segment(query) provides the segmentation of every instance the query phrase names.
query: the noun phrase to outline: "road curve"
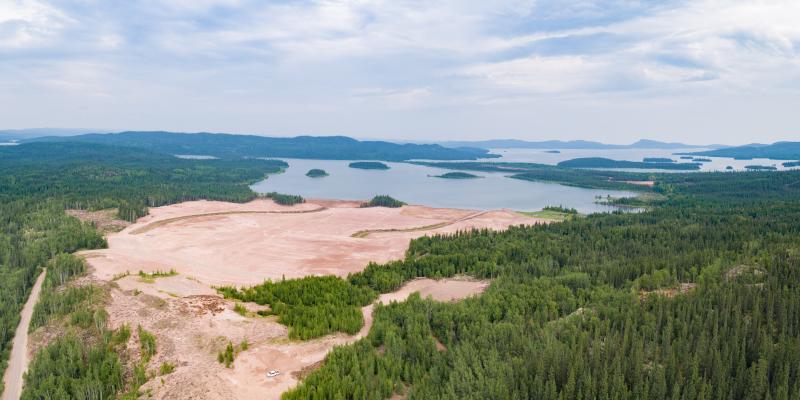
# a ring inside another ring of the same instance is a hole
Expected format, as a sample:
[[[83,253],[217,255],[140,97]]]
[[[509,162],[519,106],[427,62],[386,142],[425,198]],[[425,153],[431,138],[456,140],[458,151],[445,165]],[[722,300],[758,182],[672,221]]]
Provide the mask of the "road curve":
[[[46,274],[46,268],[38,277],[33,287],[30,295],[22,310],[20,322],[17,328],[13,341],[13,345],[9,360],[8,365],[3,378],[5,389],[2,396],[2,400],[18,400],[21,395],[23,383],[23,374],[27,369],[29,361],[27,353],[28,337],[28,331],[32,316],[32,312],[41,292],[41,287]]]

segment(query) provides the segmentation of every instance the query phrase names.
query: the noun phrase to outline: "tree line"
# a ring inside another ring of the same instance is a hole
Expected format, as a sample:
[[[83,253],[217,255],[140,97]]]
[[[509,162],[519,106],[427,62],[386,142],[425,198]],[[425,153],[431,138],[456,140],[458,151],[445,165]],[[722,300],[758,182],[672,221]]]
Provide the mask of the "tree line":
[[[352,285],[387,293],[413,277],[442,277],[465,274],[494,281],[484,294],[456,303],[441,303],[412,296],[407,302],[375,307],[373,327],[365,340],[333,350],[323,365],[283,399],[387,398],[400,392],[412,399],[497,399],[520,398],[567,399],[791,399],[800,397],[800,289],[800,198],[794,195],[800,182],[800,172],[781,173],[694,174],[672,177],[663,187],[670,197],[652,212],[591,215],[557,224],[510,228],[503,232],[480,230],[445,236],[422,237],[413,241],[404,260],[380,265],[374,264],[348,278]]]

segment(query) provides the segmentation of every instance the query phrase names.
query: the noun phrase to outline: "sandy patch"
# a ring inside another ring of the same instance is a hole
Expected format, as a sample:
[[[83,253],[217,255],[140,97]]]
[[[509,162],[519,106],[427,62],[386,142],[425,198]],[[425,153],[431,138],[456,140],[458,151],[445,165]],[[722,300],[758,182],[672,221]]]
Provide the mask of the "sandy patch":
[[[430,297],[434,300],[441,301],[456,301],[484,291],[488,286],[490,282],[483,280],[477,280],[466,278],[454,278],[435,280],[424,278],[418,278],[407,283],[395,292],[382,294],[377,301],[386,304],[395,301],[404,301],[412,293],[418,292],[422,298]]]
[[[330,203],[324,206],[310,202],[290,207],[277,205],[270,200],[260,200],[245,204],[199,201],[151,209],[151,214],[120,232],[108,235],[109,248],[82,252],[95,269],[98,278],[107,280],[126,271],[132,273],[174,269],[182,275],[192,276],[205,285],[253,285],[268,279],[295,278],[312,275],[331,275],[343,276],[360,270],[371,261],[380,263],[402,258],[411,239],[427,234],[447,233],[474,228],[504,229],[511,225],[532,224],[546,222],[509,211],[495,211],[480,213],[469,210],[452,210],[413,206],[398,208],[356,208],[349,204]],[[366,237],[351,237],[360,231],[375,231]]]
[[[403,257],[411,239],[425,234],[446,233],[473,228],[505,229],[509,226],[545,222],[508,211],[447,210],[416,206],[397,208],[360,208],[352,202],[310,202],[290,207],[280,206],[266,199],[245,204],[199,201],[151,209],[151,215],[117,233],[108,235],[109,249],[83,252],[95,278],[108,281],[117,276],[108,308],[112,328],[127,322],[133,329],[139,324],[156,335],[158,350],[148,366],[154,372],[163,361],[176,365],[174,373],[151,379],[141,390],[151,390],[153,399],[278,399],[281,393],[295,386],[303,375],[320,364],[333,346],[349,344],[367,335],[372,323],[372,305],[362,308],[366,325],[355,335],[336,334],[305,342],[289,341],[286,327],[277,323],[274,317],[241,316],[233,311],[234,303],[221,298],[212,290],[212,285],[253,285],[268,279],[292,278],[318,274],[344,275],[362,269],[371,261],[383,262]],[[466,279],[417,279],[408,283],[396,292],[382,295],[379,302],[403,301],[413,292],[442,301],[453,301],[482,292],[489,282]],[[230,369],[217,361],[217,354],[230,340],[235,346],[245,340],[249,343],[249,349],[239,354]],[[148,272],[175,269],[179,275],[142,281],[137,274],[139,270]],[[377,231],[361,238],[351,237],[354,233],[367,230]],[[273,369],[281,370],[279,377],[267,378],[266,372]],[[128,346],[135,355],[138,343],[134,336]],[[435,229],[411,229],[437,224]],[[251,312],[259,308],[253,304],[245,304]],[[132,275],[121,277],[127,270]],[[149,225],[150,229],[136,231]]]
[[[649,180],[647,181],[622,181],[625,183],[636,185],[649,187],[653,187],[655,185],[655,181]]]

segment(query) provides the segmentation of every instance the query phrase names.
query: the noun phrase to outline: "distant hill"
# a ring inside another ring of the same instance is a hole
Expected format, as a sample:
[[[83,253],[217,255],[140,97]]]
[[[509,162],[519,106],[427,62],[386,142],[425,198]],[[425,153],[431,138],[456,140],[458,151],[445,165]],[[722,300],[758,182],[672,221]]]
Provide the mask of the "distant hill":
[[[74,129],[68,128],[32,128],[30,129],[14,129],[0,130],[0,142],[17,141],[25,140],[39,137],[52,136],[67,136],[91,133],[103,133],[103,131],[95,129],[88,129],[78,128]]]
[[[674,149],[697,148],[721,148],[726,146],[717,144],[711,145],[694,145],[679,143],[662,142],[658,141],[644,139],[628,145],[607,144],[599,142],[581,140],[569,141],[552,140],[544,141],[527,141],[512,139],[499,139],[501,140],[469,141],[454,141],[440,142],[441,145],[452,147],[460,147],[467,146],[485,148],[521,148],[544,149]]]
[[[795,160],[800,159],[800,142],[792,142],[785,141],[773,143],[769,145],[755,144],[693,153],[686,153],[692,155],[697,155],[717,157],[725,157],[742,159],[763,158],[779,160]]]
[[[89,134],[66,137],[48,137],[32,139],[31,141],[61,141],[98,143],[110,145],[144,148],[153,151],[177,155],[206,155],[229,159],[247,157],[274,157],[319,159],[400,161],[414,159],[447,160],[472,160],[497,156],[489,154],[487,150],[476,148],[447,148],[437,144],[398,144],[380,141],[360,141],[344,136],[315,137],[305,136],[282,138],[245,135],[202,133],[146,132],[122,132],[110,134]]]

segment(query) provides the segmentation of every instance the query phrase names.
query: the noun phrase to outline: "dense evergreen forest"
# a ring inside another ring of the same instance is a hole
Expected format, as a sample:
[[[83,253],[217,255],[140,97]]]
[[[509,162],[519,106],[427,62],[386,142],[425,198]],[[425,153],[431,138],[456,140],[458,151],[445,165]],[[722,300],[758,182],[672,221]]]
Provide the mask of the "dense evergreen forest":
[[[324,170],[322,169],[318,169],[314,168],[316,169],[310,169],[306,174],[306,176],[314,178],[323,177],[330,175]]]
[[[472,174],[464,172],[449,172],[439,175],[435,175],[432,177],[447,179],[473,179],[480,178],[479,176]]]
[[[698,152],[689,154],[717,157],[726,157],[742,159],[765,158],[779,160],[791,160],[800,159],[800,142],[778,142],[768,145],[748,145],[744,146],[723,148],[713,150]]]
[[[51,265],[43,288],[42,301],[35,309],[33,327],[42,325],[54,318],[81,309],[75,305],[96,298],[92,288],[76,288],[57,293],[49,289],[63,282],[80,268],[63,255],[80,249],[103,248],[107,243],[94,227],[65,214],[65,209],[117,209],[120,217],[130,220],[146,214],[148,207],[195,199],[212,199],[232,201],[247,201],[258,196],[247,186],[287,166],[281,161],[253,160],[226,161],[222,160],[183,160],[138,149],[76,143],[33,143],[0,148],[0,270],[0,373],[5,370],[12,339],[19,320],[19,313],[29,293],[40,267]],[[94,362],[106,363],[113,354],[107,347],[88,348],[78,339],[68,338],[49,347],[42,357],[59,358],[64,364],[56,368],[67,368],[75,374],[80,365],[87,368],[80,371],[96,378]],[[51,397],[36,395],[27,398],[82,398],[68,388],[68,380],[55,382],[47,376],[54,375],[53,364],[33,362],[32,366],[49,365],[40,374]],[[92,320],[95,316],[85,309],[73,315],[76,325]],[[104,395],[90,398],[112,398],[116,393],[105,389]],[[97,336],[102,337],[112,334],[98,328]],[[102,378],[102,382],[117,388],[116,382]]]
[[[279,322],[290,327],[289,336],[294,339],[310,339],[338,331],[354,334],[358,332],[364,322],[360,308],[369,304],[376,298],[376,293],[368,287],[352,285],[346,281],[333,276],[312,277],[274,282],[268,281],[263,284],[239,290],[233,287],[223,287],[218,290],[228,298],[269,305],[272,313],[279,316]]]
[[[258,157],[272,157],[349,160],[375,160],[398,161],[413,159],[454,160],[470,160],[497,157],[486,150],[477,148],[449,148],[434,144],[402,144],[380,141],[362,141],[342,136],[319,137],[303,136],[288,138],[225,134],[157,132],[123,132],[112,134],[88,134],[84,135],[37,138],[31,141],[90,143],[141,148],[151,151],[173,155],[204,155],[230,159],[236,159]]]
[[[359,162],[353,162],[348,165],[351,168],[371,170],[387,170],[391,168],[384,163],[380,162],[368,161],[361,161]]]
[[[47,274],[39,301],[36,305],[31,330],[49,323],[56,323],[61,334],[35,355],[25,376],[25,383],[21,398],[26,400],[43,399],[108,399],[113,398],[126,387],[120,354],[124,354],[124,347],[130,334],[125,327],[113,332],[107,329],[108,316],[103,306],[107,293],[105,288],[89,285],[76,286],[68,284],[76,277],[83,275],[85,271],[84,261],[70,254],[60,254],[47,263]]]
[[[322,367],[307,377],[299,387],[283,395],[285,399],[387,398],[399,392],[413,399],[800,399],[800,257],[800,172],[673,174],[655,190],[668,194],[668,199],[650,212],[592,215],[556,224],[513,228],[503,232],[481,231],[414,239],[405,260],[370,266],[349,278],[350,284],[387,293],[415,276],[444,277],[462,274],[494,280],[485,294],[456,303],[442,303],[415,297],[404,303],[376,307],[373,327],[365,340],[334,350]]]
[[[642,162],[649,163],[655,162],[666,163],[675,163],[676,161],[670,158],[662,157],[644,157]]]
[[[649,159],[645,158],[643,162],[619,160],[615,160],[599,157],[588,157],[586,158],[578,158],[560,162],[556,165],[560,167],[579,168],[603,168],[626,169],[649,169],[672,170],[696,170],[700,169],[700,164],[696,163],[676,163],[672,160],[664,161],[657,161],[662,159]]]
[[[270,192],[266,194],[265,193],[265,197],[272,199],[275,203],[288,206],[305,203],[305,199],[301,196],[297,195],[283,194],[275,192]]]
[[[361,207],[379,207],[398,208],[407,204],[388,195],[376,195],[371,199],[367,202],[361,204]]]

